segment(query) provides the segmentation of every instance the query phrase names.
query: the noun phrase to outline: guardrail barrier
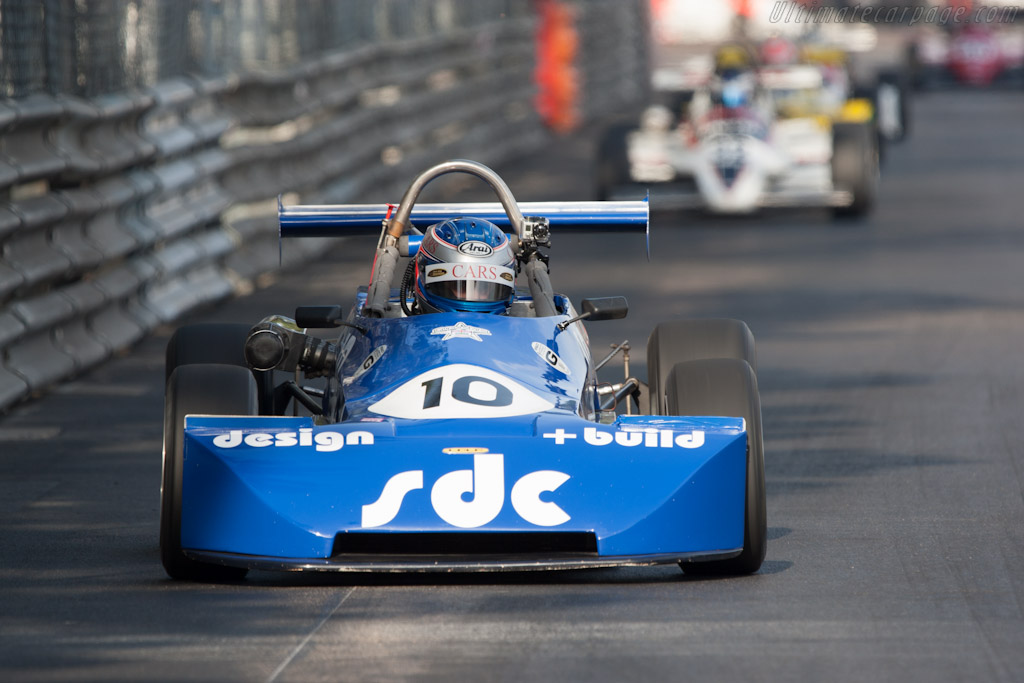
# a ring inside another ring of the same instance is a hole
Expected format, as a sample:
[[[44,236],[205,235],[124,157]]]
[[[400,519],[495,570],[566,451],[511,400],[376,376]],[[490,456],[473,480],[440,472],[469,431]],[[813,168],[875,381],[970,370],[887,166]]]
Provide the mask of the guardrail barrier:
[[[279,268],[275,197],[292,192],[304,203],[382,202],[400,195],[411,175],[443,158],[466,157],[492,163],[542,147],[552,134],[534,107],[540,3],[527,0],[386,0],[363,2],[320,0],[158,0],[115,4],[100,0],[5,0],[0,22],[0,218],[0,410],[91,367],[195,307],[251,290],[258,275]],[[592,120],[642,103],[647,84],[645,1],[637,0],[562,1],[572,15],[579,38],[575,58],[582,120]],[[323,243],[310,239],[284,250],[285,268],[322,252]]]

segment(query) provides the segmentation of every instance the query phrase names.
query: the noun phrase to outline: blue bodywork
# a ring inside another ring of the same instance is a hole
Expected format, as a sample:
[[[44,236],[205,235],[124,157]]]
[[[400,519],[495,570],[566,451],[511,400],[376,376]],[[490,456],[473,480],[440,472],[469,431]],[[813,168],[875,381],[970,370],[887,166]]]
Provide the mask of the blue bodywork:
[[[367,334],[347,333],[342,344],[345,354],[339,368],[339,378],[345,393],[345,415],[335,415],[335,419],[363,417],[372,403],[397,385],[434,367],[456,364],[483,366],[513,380],[553,404],[553,409],[590,417],[594,412],[592,392],[586,389],[594,383],[589,351],[582,325],[573,324],[563,332],[556,332],[555,324],[569,317],[545,318],[513,317],[459,312],[379,319],[359,318],[358,324],[368,330]],[[553,366],[533,348],[535,343],[553,352],[564,363],[565,372]],[[359,373],[375,350],[384,348],[368,370]],[[571,305],[564,297],[560,303],[567,308]]]
[[[684,418],[620,417],[613,425],[599,425],[568,414],[546,414],[526,417],[434,422],[396,419],[315,426],[309,417],[188,417],[186,423],[181,542],[184,548],[292,561],[331,560],[344,565],[345,556],[333,556],[339,535],[408,532],[581,532],[595,536],[597,558],[641,560],[645,556],[683,557],[737,552],[743,544],[746,443],[743,421],[737,418]],[[374,516],[366,507],[378,503],[396,475],[411,481],[391,495],[392,508]],[[517,484],[540,471],[538,489],[515,501]],[[438,487],[451,474],[475,490],[459,497],[460,486]],[[217,448],[215,438],[230,446]]]
[[[743,418],[724,416],[618,416],[610,425],[599,422],[598,384],[582,322],[556,327],[577,314],[566,297],[555,297],[556,317],[532,317],[529,296],[518,295],[509,315],[446,313],[403,316],[393,295],[390,317],[373,318],[362,315],[366,294],[361,293],[337,342],[338,363],[324,393],[322,417],[218,416],[189,415],[184,422],[180,547],[193,559],[253,568],[360,570],[569,567],[639,564],[734,557],[743,547],[748,438]],[[300,219],[281,227],[302,228]],[[328,213],[317,209],[317,222]]]
[[[181,544],[193,556],[265,566],[344,569],[361,567],[345,550],[356,534],[557,533],[588,539],[587,551],[542,554],[537,565],[638,563],[735,554],[743,545],[746,443],[743,419],[730,417],[619,416],[612,425],[595,423],[595,379],[584,330],[578,322],[559,332],[555,324],[573,315],[568,299],[559,299],[566,315],[540,318],[457,313],[376,319],[352,317],[366,332],[346,328],[339,341],[343,357],[324,402],[338,411],[332,424],[316,424],[313,417],[186,417],[182,495]],[[447,564],[476,565],[464,558]],[[501,563],[517,559],[513,551]]]

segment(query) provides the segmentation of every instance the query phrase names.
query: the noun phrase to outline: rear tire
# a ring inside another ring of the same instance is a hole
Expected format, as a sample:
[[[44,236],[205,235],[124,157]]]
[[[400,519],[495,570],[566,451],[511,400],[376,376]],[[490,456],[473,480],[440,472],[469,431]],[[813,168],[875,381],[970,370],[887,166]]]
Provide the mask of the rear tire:
[[[677,364],[668,377],[667,392],[667,408],[670,415],[713,415],[741,417],[745,420],[747,431],[747,458],[743,548],[739,556],[727,559],[702,562],[680,562],[684,573],[696,575],[737,575],[754,573],[759,569],[766,555],[767,538],[766,500],[762,424],[757,379],[751,366],[744,360],[732,358],[719,358],[691,361]]]
[[[731,358],[745,360],[756,373],[757,363],[755,340],[748,326],[742,321],[731,319],[671,320],[657,325],[648,340],[647,353],[648,383],[651,415],[667,414],[665,394],[668,375],[677,363],[708,358]]]
[[[838,123],[833,125],[833,151],[831,163],[833,186],[835,190],[845,190],[852,194],[852,203],[847,206],[834,208],[834,216],[839,217],[857,218],[866,215],[874,205],[879,172],[878,142],[874,124],[850,123]]]
[[[165,356],[165,381],[169,378],[174,369],[181,365],[202,364],[221,364],[248,367],[244,355],[244,346],[251,326],[240,323],[199,323],[179,327],[172,336],[168,343]]]
[[[169,381],[172,372],[179,366],[199,364],[212,364],[231,365],[248,368],[244,353],[244,347],[252,326],[242,323],[199,323],[180,327],[172,336],[167,345],[165,356],[165,382]],[[260,406],[260,414],[268,415],[273,413],[273,401],[274,379],[273,371],[251,371],[257,383]]]
[[[199,365],[182,365],[172,371],[166,387],[164,415],[164,446],[161,491],[160,542],[162,564],[171,578],[198,581],[225,581],[240,580],[247,573],[246,569],[207,564],[191,560],[182,552],[181,535],[183,445],[184,417],[189,414],[224,415],[258,415],[256,381],[247,369],[231,365],[203,364]]]

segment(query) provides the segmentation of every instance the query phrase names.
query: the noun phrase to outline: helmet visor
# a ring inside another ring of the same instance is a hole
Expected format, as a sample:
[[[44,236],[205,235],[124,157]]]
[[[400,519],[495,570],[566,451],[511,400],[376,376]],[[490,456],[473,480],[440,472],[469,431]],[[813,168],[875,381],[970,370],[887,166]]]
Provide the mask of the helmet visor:
[[[423,271],[421,275],[426,291],[432,295],[451,300],[474,302],[490,302],[507,301],[513,294],[515,271],[511,268],[493,264],[440,263],[427,265],[419,264]]]

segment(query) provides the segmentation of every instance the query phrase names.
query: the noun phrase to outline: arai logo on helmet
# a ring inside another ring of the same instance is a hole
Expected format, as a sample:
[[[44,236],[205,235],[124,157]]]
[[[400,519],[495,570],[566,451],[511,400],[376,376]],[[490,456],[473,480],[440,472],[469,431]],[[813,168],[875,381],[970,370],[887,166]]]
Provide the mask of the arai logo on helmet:
[[[492,255],[493,251],[492,247],[485,243],[480,241],[468,241],[459,245],[458,250],[460,253],[471,256],[480,257],[484,257]]]

